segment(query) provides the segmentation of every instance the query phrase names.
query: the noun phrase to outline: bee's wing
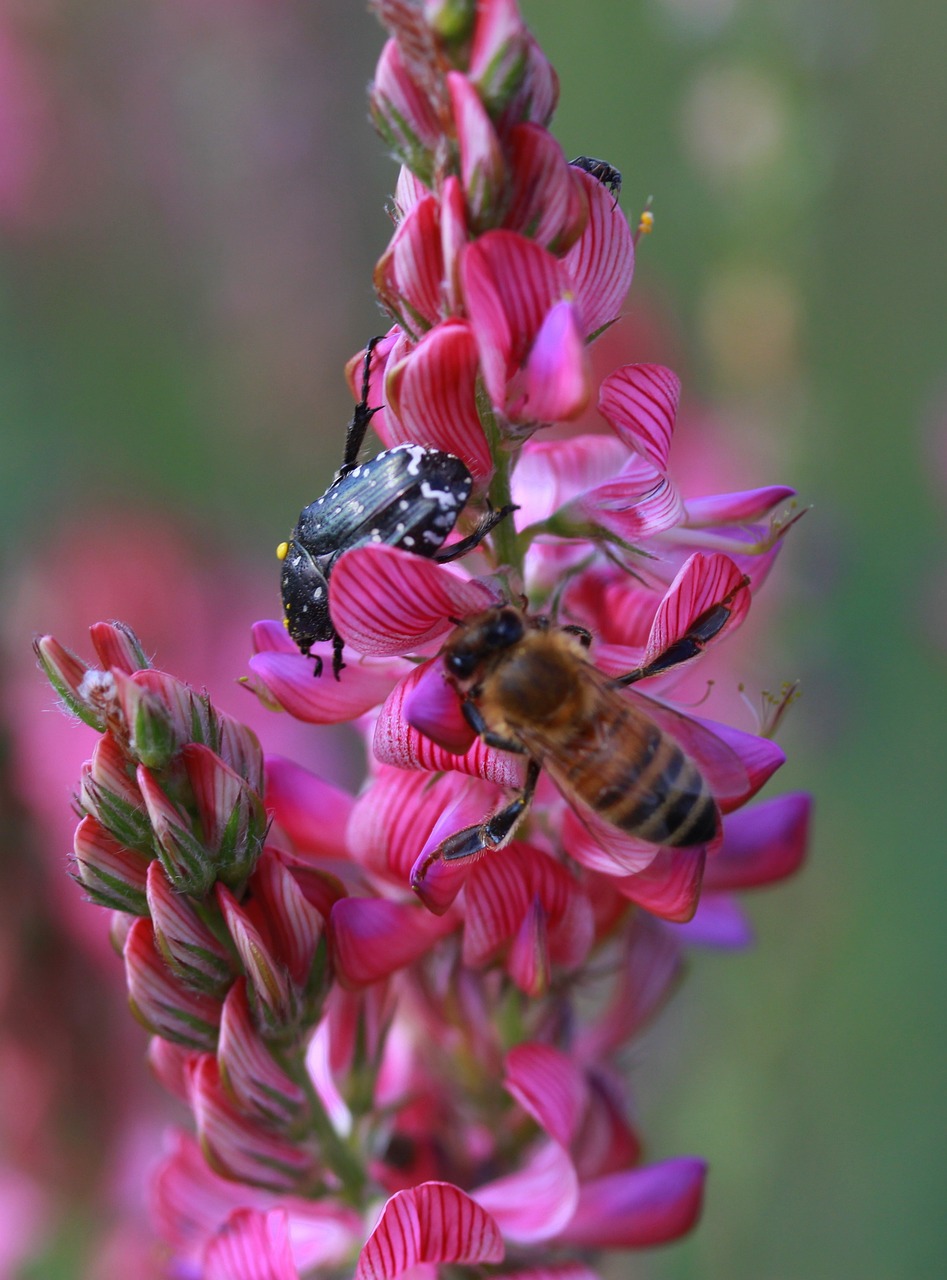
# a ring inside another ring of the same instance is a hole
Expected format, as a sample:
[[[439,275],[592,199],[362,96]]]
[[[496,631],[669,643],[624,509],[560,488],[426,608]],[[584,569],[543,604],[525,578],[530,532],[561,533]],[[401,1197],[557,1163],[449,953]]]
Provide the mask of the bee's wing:
[[[640,711],[676,740],[698,767],[715,799],[727,810],[752,795],[763,782],[751,772],[751,766],[731,744],[711,729],[708,724],[691,717],[636,690],[630,689],[622,692]],[[728,731],[730,739],[746,739],[749,744],[764,741],[736,731]]]

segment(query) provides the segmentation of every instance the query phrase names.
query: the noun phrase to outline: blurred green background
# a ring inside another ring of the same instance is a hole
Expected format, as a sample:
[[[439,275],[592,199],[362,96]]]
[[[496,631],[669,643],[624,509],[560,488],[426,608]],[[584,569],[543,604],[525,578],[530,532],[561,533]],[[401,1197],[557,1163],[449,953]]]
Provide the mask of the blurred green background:
[[[759,944],[747,955],[696,954],[690,978],[633,1065],[642,1125],[653,1157],[700,1152],[712,1165],[704,1223],[687,1243],[619,1264],[610,1274],[653,1280],[909,1280],[947,1275],[947,1020],[944,1007],[947,795],[947,569],[944,508],[947,495],[947,77],[947,7],[928,0],[524,0],[526,16],[562,78],[555,130],[567,153],[601,155],[625,173],[622,203],[632,219],[652,194],[656,232],[642,244],[632,300],[643,343],[624,359],[663,359],[683,374],[686,404],[712,417],[740,487],[790,482],[813,509],[793,532],[775,575],[752,666],[764,684],[800,677],[804,692],[779,735],[790,756],[775,789],[810,788],[818,799],[809,868],[795,881],[752,900]],[[383,209],[396,173],[366,121],[365,93],[382,33],[353,0],[81,0],[6,0],[0,9],[0,416],[0,530],[7,609],[5,672],[27,680],[21,652],[31,628],[83,621],[83,572],[55,575],[82,548],[81,519],[115,517],[110,544],[119,560],[148,548],[150,521],[185,529],[187,573],[211,575],[224,559],[239,564],[270,617],[277,611],[274,547],[335,468],[350,404],[341,365],[380,324],[369,281],[390,229]],[[201,593],[178,597],[170,590],[149,603],[163,628],[186,631]],[[207,626],[232,625],[219,599]]]

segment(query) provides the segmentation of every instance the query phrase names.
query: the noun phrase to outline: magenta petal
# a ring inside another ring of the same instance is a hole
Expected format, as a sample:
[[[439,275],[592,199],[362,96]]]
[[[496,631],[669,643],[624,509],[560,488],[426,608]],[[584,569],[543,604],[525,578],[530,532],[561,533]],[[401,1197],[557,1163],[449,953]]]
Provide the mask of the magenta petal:
[[[318,724],[340,723],[354,719],[382,701],[405,668],[402,663],[395,661],[347,661],[341,681],[331,678],[331,652],[328,656],[327,670],[318,679],[313,676],[313,664],[298,652],[294,654],[268,652],[254,655],[248,662],[254,677],[264,684],[267,691],[278,704],[297,719]]]
[[[424,663],[404,681],[402,709],[404,717],[410,726],[452,754],[464,754],[472,745],[476,735],[463,714],[462,705],[455,689],[447,681],[441,663]]]
[[[407,333],[417,336],[437,323],[443,309],[442,295],[443,269],[439,223],[439,203],[433,194],[423,198],[410,209],[396,230],[384,254],[376,266],[374,276],[375,287],[382,302]]]
[[[382,899],[348,897],[335,902],[331,915],[331,934],[336,973],[344,984],[353,987],[374,983],[418,959],[440,938],[455,928],[455,922],[422,910],[415,904],[403,904]]]
[[[510,946],[506,963],[507,972],[520,990],[533,999],[537,999],[547,992],[550,979],[550,965],[548,941],[548,922],[546,912],[538,898],[534,897],[530,903]]]
[[[505,139],[513,181],[513,195],[503,223],[508,229],[518,231],[558,254],[565,252],[584,230],[588,216],[588,207],[579,173],[567,162],[559,144],[546,129],[531,123],[525,123],[512,127]]]
[[[759,520],[780,504],[788,501],[795,496],[796,491],[786,486],[768,486],[755,489],[717,495],[705,496],[687,500],[687,526],[693,528]]]
[[[446,80],[455,125],[461,164],[461,176],[470,220],[475,228],[483,229],[493,218],[506,182],[506,168],[499,138],[479,95],[466,76],[458,72],[448,70]]]
[[[688,946],[699,946],[727,950],[742,950],[752,945],[754,938],[753,927],[737,897],[728,894],[706,892],[703,896],[694,917],[688,922],[674,927],[674,937]]]
[[[723,843],[718,853],[708,862],[705,878],[705,888],[713,891],[751,888],[773,883],[794,874],[802,864],[806,855],[813,797],[797,792],[773,798],[730,815],[725,823]]]
[[[700,739],[691,739],[688,747],[716,795],[722,811],[728,814],[753,797],[768,780],[785,762],[785,752],[772,740],[745,732],[725,724],[695,717],[690,722],[710,734]],[[702,746],[714,739],[724,743],[728,751],[738,758],[746,779],[745,785],[732,791],[728,789],[719,773],[717,760],[708,756]]]
[[[488,963],[505,943],[516,935],[534,899],[540,900],[554,930],[565,916],[572,896],[580,893],[579,885],[563,865],[531,845],[515,841],[495,855],[475,863],[466,896],[467,911],[463,955],[464,963],[472,967],[478,967]]]
[[[336,856],[344,853],[346,828],[354,802],[349,794],[291,760],[278,756],[268,756],[265,761],[265,807],[293,843],[297,851],[320,855]]]
[[[479,367],[479,354],[473,331],[465,321],[453,320],[436,326],[390,371],[387,386],[390,403],[400,425],[390,433],[389,439],[396,443],[414,443],[448,452],[462,459],[478,483],[492,476],[493,462],[476,407],[476,390]]]
[[[584,1074],[573,1059],[560,1050],[546,1044],[526,1042],[517,1046],[507,1054],[504,1087],[547,1133],[564,1148],[568,1148],[577,1132],[588,1101],[588,1094]]]
[[[728,600],[729,617],[710,643],[715,642],[725,631],[734,629],[745,617],[750,605],[750,590],[739,567],[727,556],[720,553],[704,554],[697,551],[685,562],[662,600],[652,625],[645,653],[645,664],[652,661],[685,634],[698,617],[711,608]]]
[[[579,1189],[574,1167],[565,1150],[557,1142],[547,1142],[538,1148],[521,1170],[480,1187],[474,1194],[477,1203],[490,1212],[505,1237],[518,1243],[528,1243],[549,1239],[557,1235],[573,1216],[578,1201]]]
[[[668,929],[650,916],[639,913],[624,938],[617,981],[607,1007],[595,1018],[578,1030],[576,1049],[584,1062],[594,1064],[613,1054],[652,1020],[679,982],[682,969],[682,957],[678,939],[682,928]]]
[[[515,517],[519,529],[544,520],[584,492],[611,479],[621,470],[628,457],[627,449],[617,440],[604,434],[594,435],[588,434],[561,440],[550,441],[531,439],[525,444],[512,478],[512,498],[521,507]]]
[[[523,381],[524,399],[510,408],[515,417],[542,422],[567,421],[576,418],[584,411],[591,393],[591,365],[575,305],[568,301],[561,301],[553,306],[544,319],[528,356]]]
[[[560,1241],[597,1248],[632,1248],[652,1246],[676,1239],[691,1229],[699,1217],[707,1168],[703,1160],[684,1157],[595,1179],[583,1184],[575,1216],[559,1234]]]
[[[394,1280],[411,1267],[421,1263],[459,1262],[468,1264],[498,1262],[505,1256],[503,1242],[495,1220],[468,1195],[457,1187],[445,1182],[427,1182],[408,1190],[398,1192],[387,1201],[376,1226],[361,1252],[353,1280]]]
[[[299,1274],[293,1258],[289,1235],[288,1216],[284,1210],[274,1209],[265,1214],[257,1209],[240,1209],[231,1214],[206,1250],[202,1274],[206,1280],[262,1280],[298,1280]]]
[[[479,581],[462,578],[456,571],[412,553],[385,545],[371,545],[346,552],[334,567],[332,583],[332,617],[337,628],[360,652],[385,655],[408,653],[452,629],[451,617],[462,617],[484,609],[496,601],[496,594]]]
[[[680,394],[680,380],[671,370],[659,365],[635,364],[621,367],[602,381],[597,407],[624,443],[650,460],[658,470],[665,472]]]
[[[674,922],[683,922],[691,919],[697,909],[706,858],[706,849],[702,848],[661,849],[645,869],[633,875],[614,880],[612,885],[624,896],[658,917]]]
[[[270,619],[265,619],[254,623],[251,628],[251,640],[254,653],[275,652],[299,655],[299,649],[289,636],[283,623]]]
[[[589,220],[580,238],[561,260],[563,276],[570,284],[583,318],[586,335],[593,335],[606,325],[617,319],[631,283],[634,267],[634,247],[630,228],[623,212],[615,207],[612,194],[604,185],[585,173],[577,171],[579,179],[584,182],[590,210]]]
[[[681,524],[685,514],[683,502],[676,487],[670,479],[655,471],[651,464],[634,455],[620,474],[584,494],[576,504],[586,519],[627,542],[636,543]]]

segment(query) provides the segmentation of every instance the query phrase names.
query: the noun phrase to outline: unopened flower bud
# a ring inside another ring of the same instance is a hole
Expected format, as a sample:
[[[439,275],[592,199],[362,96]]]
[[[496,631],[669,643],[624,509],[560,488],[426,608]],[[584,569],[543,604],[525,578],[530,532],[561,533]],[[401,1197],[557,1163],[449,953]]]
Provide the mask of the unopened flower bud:
[[[155,851],[153,831],[139,789],[128,772],[129,763],[112,735],[106,735],[98,742],[91,759],[83,766],[78,800],[81,808],[96,817],[120,844],[151,857]]]
[[[145,888],[148,863],[140,854],[121,845],[94,816],[86,816],[77,827],[74,842],[74,854],[76,877],[87,892],[91,901],[98,905],[143,916],[148,912]]]
[[[133,630],[126,624],[119,621],[95,623],[89,629],[95,651],[104,669],[117,669],[129,675],[138,670],[148,668],[151,664]]]
[[[138,766],[137,777],[157,844],[158,857],[172,886],[179,892],[202,898],[213,884],[216,877],[215,863],[203,843],[193,832],[188,816],[174,804],[162,789],[154,774],[143,766]]]
[[[172,889],[159,862],[153,861],[147,871],[147,902],[153,922],[157,946],[172,972],[189,988],[222,998],[233,979],[233,970],[228,952],[202,921],[188,898]]]
[[[90,669],[88,665],[63,646],[51,634],[34,638],[33,648],[47,678],[69,711],[100,732],[105,729],[105,719],[100,707],[91,701],[80,691]]]
[[[151,1032],[188,1048],[207,1051],[216,1050],[221,1008],[218,1001],[188,989],[174,977],[157,949],[152,923],[149,919],[138,918],[128,932],[124,950],[130,1006],[135,1017]]]
[[[162,769],[169,762],[180,742],[171,715],[162,700],[142,687],[139,683],[122,672],[115,672],[114,676],[128,734],[128,750],[133,759],[151,769]]]
[[[255,791],[214,752],[200,743],[188,743],[181,753],[200,815],[204,846],[214,865],[216,878],[233,887],[241,886],[252,872],[261,852],[268,821],[261,796]]]

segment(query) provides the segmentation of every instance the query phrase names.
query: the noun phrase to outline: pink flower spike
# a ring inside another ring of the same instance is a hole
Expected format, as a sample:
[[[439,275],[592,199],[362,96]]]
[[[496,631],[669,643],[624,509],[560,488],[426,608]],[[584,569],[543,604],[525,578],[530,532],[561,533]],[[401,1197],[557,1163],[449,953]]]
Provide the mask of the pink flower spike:
[[[680,380],[671,370],[659,365],[647,364],[625,365],[605,378],[601,384],[598,403],[599,410],[625,444],[649,459],[659,471],[666,471],[671,441],[680,395]]]
[[[224,1001],[217,1058],[223,1084],[236,1101],[241,1111],[265,1127],[285,1129],[302,1116],[306,1106],[306,1096],[301,1087],[281,1070],[258,1032],[250,1011],[245,980],[241,979],[233,984]]]
[[[402,687],[401,714],[410,726],[445,750],[453,754],[462,755],[473,745],[476,735],[463,714],[460,701],[454,688],[446,681],[441,663],[433,662],[423,664],[407,678]]]
[[[255,1209],[239,1209],[230,1216],[206,1249],[202,1274],[205,1280],[298,1280],[299,1272],[294,1261],[289,1236],[288,1216],[284,1210],[274,1209],[265,1214]]]
[[[722,624],[706,644],[712,644],[726,631],[737,627],[748,612],[751,597],[748,583],[738,566],[727,556],[720,553],[705,554],[697,552],[690,557],[681,568],[660,604],[649,634],[643,665],[647,665],[682,638],[701,616],[718,607],[726,610]],[[706,646],[699,642],[700,650]]]
[[[503,1260],[504,1248],[500,1232],[493,1217],[458,1187],[442,1182],[426,1182],[410,1190],[398,1192],[388,1200],[376,1226],[360,1254],[353,1280],[394,1280],[410,1268],[422,1263],[495,1263]]]
[[[576,1215],[559,1234],[559,1239],[566,1243],[595,1248],[641,1248],[669,1242],[682,1236],[695,1225],[701,1210],[707,1167],[705,1162],[694,1158],[683,1157],[591,1180],[582,1185]]]
[[[706,849],[702,847],[694,849],[661,849],[647,867],[638,873],[614,880],[613,884],[617,891],[654,915],[671,922],[680,923],[690,920],[697,909],[706,859]]]
[[[580,1126],[588,1101],[588,1091],[584,1075],[573,1059],[559,1049],[540,1043],[525,1042],[511,1049],[506,1057],[504,1087],[539,1125],[562,1147],[568,1149]]]
[[[527,1244],[557,1237],[574,1215],[579,1197],[579,1187],[576,1173],[568,1154],[557,1142],[545,1142],[536,1149],[522,1169],[478,1188],[474,1194],[477,1203],[491,1214],[505,1237],[517,1243]]]
[[[334,904],[330,920],[332,947],[336,973],[342,983],[352,988],[369,985],[412,963],[430,949],[437,940],[456,928],[456,921],[423,911],[415,904],[404,904],[377,898],[361,898],[347,897]]]
[[[151,919],[139,918],[132,923],[125,940],[124,955],[130,1005],[134,1015],[149,1031],[190,1049],[211,1050],[216,1049],[220,1016],[220,1002],[190,990],[174,978],[157,949]]]
[[[777,882],[794,874],[801,866],[806,856],[813,798],[806,793],[797,792],[773,798],[732,814],[725,823],[723,843],[718,854],[708,862],[705,880],[706,889],[716,891],[753,888]]]
[[[586,335],[593,336],[618,318],[631,283],[634,267],[634,246],[628,222],[619,208],[615,208],[612,193],[600,182],[586,173],[577,171],[579,179],[584,183],[590,211],[589,222],[579,239],[561,260],[562,277],[572,292],[584,321]]]
[[[317,856],[337,856],[345,851],[345,833],[354,803],[353,798],[346,792],[291,760],[277,755],[269,755],[265,763],[265,809],[292,842],[295,852]]]
[[[394,443],[415,443],[452,453],[465,463],[478,484],[487,481],[493,472],[492,458],[476,408],[476,391],[479,368],[479,353],[473,332],[466,322],[451,319],[435,327],[401,360],[390,370],[387,385],[391,414],[388,439]]]
[[[370,545],[345,552],[333,570],[333,621],[340,632],[361,652],[384,655],[408,653],[451,630],[450,616],[463,617],[486,608],[497,599],[495,592],[480,582],[465,579],[447,567],[392,546]]]
[[[446,80],[456,131],[461,163],[461,176],[470,223],[475,230],[483,230],[497,222],[498,204],[506,182],[506,168],[500,143],[490,118],[476,90],[467,77],[459,72],[448,71]]]
[[[553,306],[544,319],[528,356],[522,381],[523,397],[510,406],[511,415],[519,419],[547,422],[571,420],[581,415],[587,405],[591,391],[591,366],[575,304],[569,301],[561,301]]]
[[[248,660],[251,673],[249,683],[255,693],[262,686],[260,695],[303,722],[319,724],[341,723],[356,718],[380,703],[397,680],[407,669],[406,664],[390,659],[386,661],[360,661],[359,656],[350,650],[345,653],[345,671],[342,679],[314,678],[312,662],[297,651],[292,654],[269,652],[255,655]],[[325,646],[324,661],[331,667],[331,646]],[[336,579],[333,574],[333,614],[335,610]],[[319,653],[319,646],[314,646],[313,653]]]

